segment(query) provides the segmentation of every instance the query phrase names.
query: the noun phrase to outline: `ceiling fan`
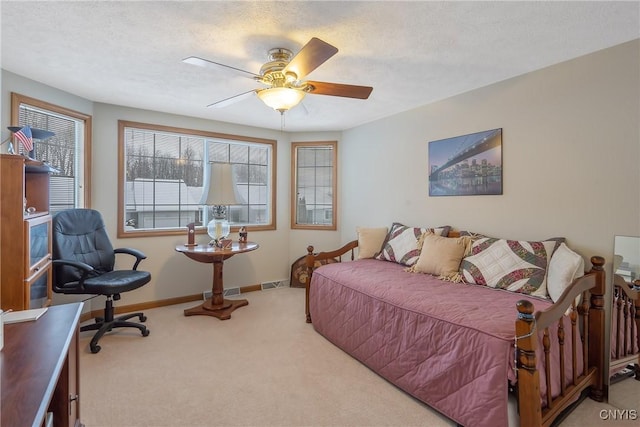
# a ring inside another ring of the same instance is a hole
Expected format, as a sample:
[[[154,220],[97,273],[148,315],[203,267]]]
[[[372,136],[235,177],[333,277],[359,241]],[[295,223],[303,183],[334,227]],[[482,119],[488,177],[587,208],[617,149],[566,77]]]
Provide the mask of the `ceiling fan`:
[[[266,86],[265,88],[252,90],[212,103],[207,107],[224,107],[254,95],[258,96],[265,104],[282,114],[300,103],[307,93],[311,94],[335,96],[362,99],[367,99],[372,91],[372,87],[313,81],[307,81],[301,80],[306,76],[338,52],[337,48],[319,39],[314,37],[294,56],[291,50],[284,48],[275,48],[268,51],[268,62],[263,65],[257,74],[234,67],[193,56],[183,59],[183,62],[203,67],[213,68],[224,67],[233,70]]]

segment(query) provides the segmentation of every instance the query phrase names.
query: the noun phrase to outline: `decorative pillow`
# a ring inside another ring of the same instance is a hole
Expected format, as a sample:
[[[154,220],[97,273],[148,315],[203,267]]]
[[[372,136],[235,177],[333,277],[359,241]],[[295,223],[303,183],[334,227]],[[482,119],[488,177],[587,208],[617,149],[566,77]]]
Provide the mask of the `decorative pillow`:
[[[549,263],[547,278],[547,288],[549,296],[555,303],[574,280],[584,275],[584,269],[585,265],[584,260],[580,255],[574,252],[563,242],[554,253]],[[578,304],[579,297],[576,302]]]
[[[420,255],[418,261],[411,267],[409,271],[436,275],[442,278],[449,278],[457,275],[461,260],[464,256],[472,240],[468,237],[450,238],[436,235],[430,232],[425,232],[422,237],[422,246]]]
[[[420,249],[418,241],[424,232],[430,231],[437,235],[447,236],[450,226],[446,226],[435,228],[427,228],[409,227],[399,223],[393,223],[380,253],[374,258],[376,259],[394,262],[411,267],[417,261],[420,254]]]
[[[356,229],[358,237],[358,259],[372,258],[379,253],[387,235],[388,227],[370,228],[359,227]]]
[[[491,238],[481,238],[474,240],[470,254],[461,261],[460,271],[465,281],[469,283],[483,285],[543,297],[548,297],[546,287],[547,268],[553,252],[565,239],[560,238],[549,239],[545,241],[519,241]]]

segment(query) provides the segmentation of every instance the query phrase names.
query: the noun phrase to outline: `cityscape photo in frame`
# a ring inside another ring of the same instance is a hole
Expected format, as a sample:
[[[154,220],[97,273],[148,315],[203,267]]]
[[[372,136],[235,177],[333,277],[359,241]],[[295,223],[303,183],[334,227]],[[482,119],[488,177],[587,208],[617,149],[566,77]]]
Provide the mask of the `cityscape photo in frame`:
[[[429,142],[428,150],[429,176],[429,196],[489,195],[502,195],[502,128],[491,130]]]

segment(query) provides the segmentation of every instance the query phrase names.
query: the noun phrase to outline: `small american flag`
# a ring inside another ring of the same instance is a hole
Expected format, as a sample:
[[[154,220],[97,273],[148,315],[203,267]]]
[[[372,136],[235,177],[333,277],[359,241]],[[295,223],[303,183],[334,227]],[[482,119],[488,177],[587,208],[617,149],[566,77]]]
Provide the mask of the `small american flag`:
[[[30,126],[25,126],[18,131],[14,133],[14,137],[20,141],[27,152],[33,151],[33,143],[32,134]]]

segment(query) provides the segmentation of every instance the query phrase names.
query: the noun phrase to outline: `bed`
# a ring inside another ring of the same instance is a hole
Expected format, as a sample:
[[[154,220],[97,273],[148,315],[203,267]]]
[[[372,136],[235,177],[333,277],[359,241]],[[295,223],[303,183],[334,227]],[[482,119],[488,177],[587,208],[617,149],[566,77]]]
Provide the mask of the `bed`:
[[[572,284],[555,303],[543,299],[483,286],[446,282],[427,274],[413,274],[401,265],[373,259],[354,260],[354,252],[359,242],[355,240],[337,250],[315,254],[312,246],[308,247],[307,264],[311,280],[307,281],[306,316],[316,330],[334,344],[398,387],[464,426],[508,426],[507,403],[509,391],[517,395],[520,426],[548,426],[584,393],[596,400],[603,400],[604,326],[604,295],[605,291],[604,258],[592,257],[592,269]],[[327,259],[340,261],[315,268],[318,262]],[[551,384],[551,393],[547,393],[547,384]]]
[[[629,283],[621,276],[615,273],[614,277],[612,314],[611,318],[610,377],[614,380],[625,376],[634,375],[636,379],[640,381],[640,285],[636,283]],[[624,369],[629,374],[621,374]]]

